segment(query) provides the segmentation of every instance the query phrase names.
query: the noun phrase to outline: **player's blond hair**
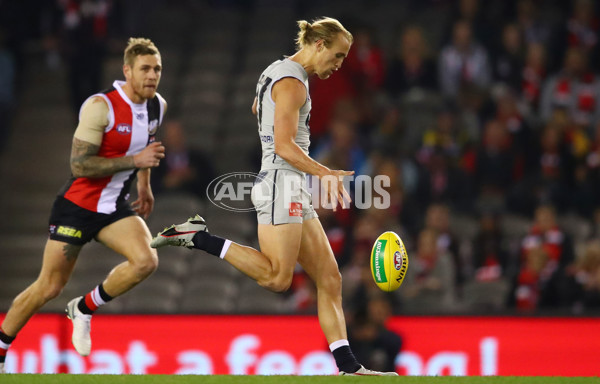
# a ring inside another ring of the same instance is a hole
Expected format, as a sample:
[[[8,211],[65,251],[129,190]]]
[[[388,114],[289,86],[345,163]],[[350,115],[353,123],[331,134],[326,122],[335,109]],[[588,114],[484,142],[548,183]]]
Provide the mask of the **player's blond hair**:
[[[311,24],[305,20],[296,21],[299,27],[299,31],[295,40],[297,48],[301,49],[314,43],[319,40],[323,40],[325,47],[329,47],[337,35],[341,32],[351,44],[353,41],[353,36],[338,20],[328,17],[322,17],[322,18],[314,20]]]
[[[135,38],[131,37],[128,41],[128,44],[124,52],[124,64],[132,67],[134,66],[135,58],[142,55],[160,55],[159,50],[151,40],[146,38]]]

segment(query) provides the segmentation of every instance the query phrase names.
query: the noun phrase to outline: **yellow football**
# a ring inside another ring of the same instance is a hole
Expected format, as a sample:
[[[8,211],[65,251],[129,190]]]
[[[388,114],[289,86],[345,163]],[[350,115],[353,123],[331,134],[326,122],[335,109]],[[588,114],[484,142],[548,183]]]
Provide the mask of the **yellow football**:
[[[379,236],[375,242],[372,249],[370,261],[372,275],[377,286],[382,290],[388,292],[394,291],[400,287],[406,274],[409,262],[407,253],[403,243],[399,236],[395,233],[391,231],[387,231]]]

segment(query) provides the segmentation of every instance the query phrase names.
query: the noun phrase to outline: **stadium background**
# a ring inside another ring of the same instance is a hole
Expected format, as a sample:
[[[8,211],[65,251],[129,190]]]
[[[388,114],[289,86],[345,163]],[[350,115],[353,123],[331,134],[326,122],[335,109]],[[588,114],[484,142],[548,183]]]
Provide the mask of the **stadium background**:
[[[121,78],[122,52],[127,36],[151,37],[160,48],[165,69],[159,91],[170,105],[163,135],[171,131],[173,148],[184,133],[192,164],[196,161],[199,181],[176,189],[156,183],[156,210],[148,222],[153,233],[198,211],[208,219],[211,231],[243,243],[257,245],[254,215],[237,214],[218,209],[203,197],[203,177],[243,171],[257,172],[259,157],[254,118],[249,112],[258,73],[275,58],[292,53],[296,20],[324,15],[338,17],[358,38],[342,70],[326,82],[312,82],[311,91],[315,108],[311,122],[313,155],[329,165],[368,174],[391,175],[393,207],[385,212],[349,210],[335,216],[319,211],[344,275],[345,310],[351,327],[380,320],[404,337],[405,347],[412,348],[408,332],[421,318],[406,315],[500,316],[556,322],[555,327],[576,335],[579,326],[561,320],[596,317],[599,305],[598,192],[600,86],[598,82],[598,8],[590,1],[435,1],[226,1],[30,1],[0,2],[0,132],[2,143],[0,170],[0,243],[4,249],[0,258],[0,311],[6,311],[15,295],[30,283],[38,272],[46,231],[46,221],[54,195],[68,176],[68,158],[78,105],[90,94]],[[292,289],[286,296],[268,293],[224,263],[186,250],[160,250],[160,269],[138,288],[101,309],[103,314],[218,315],[311,315],[315,314],[314,289],[299,270]],[[394,228],[407,242],[413,268],[438,281],[438,288],[424,293],[418,277],[384,299],[376,320],[368,309],[382,298],[365,275],[370,245],[378,232]],[[61,314],[68,299],[90,290],[121,259],[94,243],[83,250],[73,277],[62,294],[43,310]],[[469,65],[456,71],[457,51],[452,49],[457,21],[467,20],[477,44]],[[558,223],[544,232],[534,221],[534,212],[540,204],[553,204]],[[572,355],[585,362],[600,337],[588,327],[588,345],[567,337],[576,347]],[[425,359],[441,351],[467,349],[457,341],[425,353]],[[172,327],[185,317],[157,317],[158,327]],[[48,328],[68,350],[63,324]],[[539,348],[559,357],[574,345]],[[18,348],[40,350],[40,337]],[[437,256],[420,259],[429,245]],[[549,374],[556,371],[541,369],[530,374]],[[448,321],[477,317],[439,317]],[[467,374],[485,374],[480,370],[468,369]],[[587,70],[577,63],[589,60]],[[572,374],[591,374],[574,368]]]

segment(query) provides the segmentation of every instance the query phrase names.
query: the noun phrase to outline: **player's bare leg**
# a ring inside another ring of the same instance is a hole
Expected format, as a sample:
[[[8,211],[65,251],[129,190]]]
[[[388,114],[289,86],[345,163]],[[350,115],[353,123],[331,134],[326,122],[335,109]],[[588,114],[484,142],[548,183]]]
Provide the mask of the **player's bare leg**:
[[[367,369],[358,363],[351,352],[347,339],[347,330],[342,306],[341,283],[341,277],[336,260],[327,237],[319,220],[315,218],[304,221],[302,235],[302,239],[298,261],[314,282],[317,288],[318,312],[319,321],[340,370],[340,375],[393,376],[398,375],[394,372],[380,372]]]
[[[256,281],[260,285],[274,292],[281,292],[287,290],[291,283],[298,255],[301,238],[302,225],[298,223],[277,225],[258,224],[258,234],[261,251],[225,240],[209,234],[204,219],[197,214],[181,224],[173,225],[160,232],[152,241],[152,247],[158,248],[167,245],[201,249],[209,253],[224,259],[239,270]]]
[[[209,234],[204,219],[197,214],[184,223],[172,226],[160,232],[152,241],[153,248],[169,245],[201,249],[211,254],[222,258],[266,288],[278,292],[287,290],[291,283],[296,262],[300,261],[316,284],[318,291],[318,308],[320,325],[329,343],[341,375],[397,375],[393,372],[377,372],[366,369],[357,362],[349,346],[346,334],[346,326],[341,303],[341,277],[332,251],[322,226],[317,219],[310,219],[301,224],[284,224],[275,226],[271,225],[259,224],[258,231],[261,252]]]
[[[302,235],[302,224],[294,224],[277,225],[263,224],[258,224],[258,237],[261,250],[260,252],[250,247],[232,243],[224,258],[228,262],[243,273],[257,281],[259,285],[275,292],[284,292],[290,287],[293,276],[293,272],[296,264]]]
[[[15,298],[0,328],[0,348],[1,362],[3,366],[7,349],[17,334],[32,316],[49,301],[59,295],[71,276],[74,267],[81,247],[54,240],[48,240],[45,246],[40,274],[34,282]]]
[[[15,336],[32,316],[45,304],[52,299],[59,295],[71,276],[74,267],[81,247],[54,240],[48,240],[44,250],[42,267],[39,275],[35,282],[33,283],[15,298],[2,324],[2,328],[7,335]]]
[[[315,283],[317,290],[319,322],[328,342],[331,343],[341,339],[347,339],[346,325],[342,308],[341,285],[341,277],[336,260],[326,235],[318,219],[310,219],[303,223],[302,239],[298,261],[307,273]]]
[[[116,252],[124,256],[128,260],[114,267],[102,284],[107,293],[113,298],[119,296],[128,291],[153,273],[158,266],[158,258],[156,250],[152,249],[150,246],[151,235],[144,221],[139,216],[131,216],[120,220],[104,228],[99,232],[97,237],[100,242]]]
[[[101,305],[126,292],[146,278],[156,269],[158,262],[156,251],[149,246],[151,236],[143,220],[137,216],[130,216],[108,225],[98,233],[97,238],[100,242],[116,252],[124,256],[127,260],[114,268],[102,283],[84,297],[76,297],[67,304],[67,313],[73,324],[72,342],[77,352],[84,356],[90,355],[91,347],[91,315]]]

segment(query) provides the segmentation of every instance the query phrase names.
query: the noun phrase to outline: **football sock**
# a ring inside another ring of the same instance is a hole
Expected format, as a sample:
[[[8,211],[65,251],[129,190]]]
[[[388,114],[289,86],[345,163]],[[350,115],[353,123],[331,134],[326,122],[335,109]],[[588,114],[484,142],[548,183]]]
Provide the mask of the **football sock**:
[[[82,313],[90,315],[94,313],[100,306],[105,304],[114,298],[108,295],[101,284],[93,290],[86,295],[83,299],[78,302],[78,308]]]
[[[4,363],[6,358],[7,352],[10,345],[15,339],[15,337],[12,337],[5,334],[4,332],[0,327],[0,363]]]
[[[338,341],[331,343],[329,347],[334,357],[337,366],[339,370],[348,373],[353,373],[359,370],[361,367],[353,353],[350,348],[349,344],[347,340],[338,340]]]
[[[231,244],[231,241],[211,234],[207,232],[203,231],[198,231],[194,236],[192,240],[195,248],[203,250],[212,255],[224,258],[225,255],[228,249]]]

